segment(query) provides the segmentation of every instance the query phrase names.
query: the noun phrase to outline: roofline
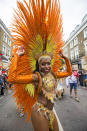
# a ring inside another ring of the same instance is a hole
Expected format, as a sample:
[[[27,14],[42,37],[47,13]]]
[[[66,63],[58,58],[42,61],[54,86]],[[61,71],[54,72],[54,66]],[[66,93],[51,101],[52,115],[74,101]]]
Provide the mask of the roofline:
[[[0,26],[10,37],[11,35],[11,33],[6,26],[2,20],[0,18]]]
[[[63,48],[65,48],[69,43],[71,41],[83,30],[84,30],[85,27],[87,27],[87,20],[83,22],[73,34],[67,39]]]

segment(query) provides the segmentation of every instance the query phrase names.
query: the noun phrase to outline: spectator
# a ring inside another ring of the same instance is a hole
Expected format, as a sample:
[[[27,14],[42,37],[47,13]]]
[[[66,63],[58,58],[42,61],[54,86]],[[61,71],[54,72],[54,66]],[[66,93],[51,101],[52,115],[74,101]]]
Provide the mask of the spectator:
[[[68,88],[70,85],[70,96],[72,99],[72,90],[74,87],[75,99],[75,100],[79,102],[79,100],[77,96],[77,85],[78,81],[77,83],[78,79],[78,75],[79,76],[77,72],[74,70],[73,71],[72,75],[67,77],[66,80],[66,84]]]
[[[79,80],[79,75],[77,70],[73,70],[73,75],[76,77],[77,81],[77,85]]]
[[[4,90],[3,86],[4,84],[2,75],[0,75],[0,85],[1,91],[1,95],[4,95]]]
[[[83,70],[84,69],[80,69],[78,73],[79,73],[79,81],[81,86],[83,86],[84,75]]]
[[[2,70],[0,68],[0,75],[2,75]]]
[[[87,71],[85,71],[85,76],[84,81],[84,85],[87,86]]]

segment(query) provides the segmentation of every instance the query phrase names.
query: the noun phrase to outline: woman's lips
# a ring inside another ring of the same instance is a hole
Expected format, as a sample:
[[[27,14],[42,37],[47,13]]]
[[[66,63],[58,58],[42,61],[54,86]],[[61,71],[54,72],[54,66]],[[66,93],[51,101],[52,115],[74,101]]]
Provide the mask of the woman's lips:
[[[51,69],[46,69],[45,72],[49,72],[50,70]]]

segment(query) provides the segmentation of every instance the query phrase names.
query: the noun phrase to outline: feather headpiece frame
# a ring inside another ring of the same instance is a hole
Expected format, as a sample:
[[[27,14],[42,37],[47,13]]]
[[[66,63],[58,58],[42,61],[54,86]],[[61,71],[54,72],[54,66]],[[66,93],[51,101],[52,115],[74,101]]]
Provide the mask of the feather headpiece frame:
[[[64,42],[63,43],[62,36],[63,31],[62,26],[62,16],[60,12],[60,5],[59,0],[29,0],[29,4],[24,0],[24,3],[17,1],[17,3],[18,9],[16,10],[15,11],[14,19],[12,31],[15,33],[16,33],[13,37],[14,41],[13,45],[24,45],[24,46],[26,53],[27,58],[28,56],[29,62],[30,63],[28,63],[31,70],[32,71],[36,70],[35,69],[36,60],[42,55],[44,54],[44,52],[48,55],[49,53],[53,59],[52,69],[54,70],[60,66],[59,56],[58,54],[62,47]],[[55,64],[56,63],[58,64]]]

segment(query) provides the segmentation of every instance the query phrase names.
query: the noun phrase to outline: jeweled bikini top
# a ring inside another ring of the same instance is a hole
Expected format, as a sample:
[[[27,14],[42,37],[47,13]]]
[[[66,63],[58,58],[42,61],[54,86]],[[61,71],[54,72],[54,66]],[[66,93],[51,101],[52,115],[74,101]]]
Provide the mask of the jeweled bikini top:
[[[57,84],[56,80],[52,73],[49,73],[43,77],[42,80],[42,89],[40,89],[44,92],[43,93],[45,96],[46,97],[50,100],[53,100],[55,96],[56,92]]]

